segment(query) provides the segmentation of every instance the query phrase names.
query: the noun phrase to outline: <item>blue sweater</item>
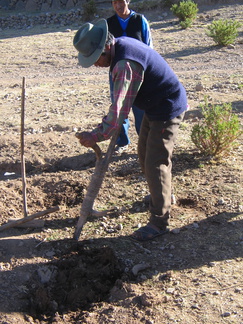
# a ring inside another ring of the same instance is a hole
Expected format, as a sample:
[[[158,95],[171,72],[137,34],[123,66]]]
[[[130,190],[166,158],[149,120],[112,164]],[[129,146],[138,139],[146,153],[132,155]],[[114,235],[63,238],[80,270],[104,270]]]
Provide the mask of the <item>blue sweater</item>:
[[[173,71],[161,55],[145,44],[135,39],[128,37],[121,37],[116,38],[115,49],[115,56],[112,61],[111,67],[111,71],[117,62],[121,60],[127,59],[135,61],[142,65],[144,72],[144,80],[135,100],[134,105],[143,110],[144,110],[150,120],[171,120],[179,115],[187,109],[187,103],[186,92],[184,88]]]

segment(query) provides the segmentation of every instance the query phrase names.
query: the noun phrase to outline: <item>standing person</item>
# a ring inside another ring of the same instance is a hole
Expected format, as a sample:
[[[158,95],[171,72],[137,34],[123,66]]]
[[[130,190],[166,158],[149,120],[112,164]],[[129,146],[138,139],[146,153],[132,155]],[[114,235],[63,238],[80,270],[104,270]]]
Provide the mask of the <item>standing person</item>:
[[[145,111],[139,135],[138,150],[139,160],[147,181],[150,193],[149,211],[150,217],[148,224],[140,228],[132,234],[132,238],[139,241],[144,241],[152,239],[167,232],[169,222],[171,203],[171,184],[172,154],[175,140],[182,120],[187,107],[186,91],[173,71],[164,59],[155,50],[135,39],[127,37],[114,38],[108,31],[106,19],[101,19],[95,25],[88,23],[84,24],[77,32],[73,41],[75,47],[79,52],[78,57],[80,65],[87,68],[93,65],[97,67],[109,67],[114,87],[114,99],[107,114],[96,128],[89,132],[83,132],[80,143],[86,147],[93,147],[95,143],[107,140],[122,124],[124,119],[128,117],[129,112],[133,104]]]
[[[123,36],[131,37],[137,39],[150,46],[153,47],[151,33],[148,21],[142,14],[137,13],[129,8],[130,0],[112,0],[112,4],[115,14],[107,19],[108,26],[108,30],[117,38]],[[121,152],[130,142],[128,131],[130,126],[128,117],[124,121],[119,138],[118,137],[116,151]],[[135,121],[135,128],[138,135],[139,133],[144,112],[135,106],[133,104],[132,110],[134,115]],[[111,98],[113,97],[113,86],[110,80]]]

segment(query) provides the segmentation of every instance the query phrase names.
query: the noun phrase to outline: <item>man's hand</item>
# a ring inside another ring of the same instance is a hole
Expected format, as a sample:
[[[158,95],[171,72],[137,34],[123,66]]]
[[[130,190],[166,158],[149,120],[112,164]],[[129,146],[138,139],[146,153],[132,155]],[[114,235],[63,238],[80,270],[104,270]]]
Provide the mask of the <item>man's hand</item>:
[[[82,145],[86,147],[93,147],[91,148],[95,147],[96,143],[93,138],[91,134],[92,133],[86,132],[80,132],[82,133],[77,133],[76,136],[79,140],[81,144]]]

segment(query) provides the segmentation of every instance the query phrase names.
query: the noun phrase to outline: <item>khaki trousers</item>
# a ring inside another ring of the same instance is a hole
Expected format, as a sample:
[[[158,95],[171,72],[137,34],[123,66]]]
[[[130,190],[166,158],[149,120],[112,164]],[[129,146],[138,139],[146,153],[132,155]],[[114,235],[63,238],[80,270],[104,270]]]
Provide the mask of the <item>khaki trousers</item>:
[[[172,156],[174,145],[178,132],[180,123],[183,119],[185,113],[184,113],[173,119],[168,121],[150,121],[145,113],[142,123],[139,136],[138,147],[138,155],[142,170],[145,175],[148,185],[150,193],[150,197],[149,210],[151,214],[150,218],[150,222],[161,229],[165,229],[168,224],[171,206],[171,184]]]

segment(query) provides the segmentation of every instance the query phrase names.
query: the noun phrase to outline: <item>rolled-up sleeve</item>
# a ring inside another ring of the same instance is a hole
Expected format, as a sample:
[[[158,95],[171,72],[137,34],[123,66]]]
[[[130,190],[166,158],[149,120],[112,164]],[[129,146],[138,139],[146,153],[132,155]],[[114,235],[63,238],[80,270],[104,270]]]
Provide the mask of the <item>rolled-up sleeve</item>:
[[[104,117],[101,124],[91,132],[94,139],[97,142],[103,141],[110,138],[123,122],[127,117],[139,90],[142,84],[144,76],[144,70],[140,64],[131,60],[120,60],[114,67],[112,71],[113,93],[113,102],[110,107],[107,116]]]

